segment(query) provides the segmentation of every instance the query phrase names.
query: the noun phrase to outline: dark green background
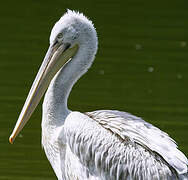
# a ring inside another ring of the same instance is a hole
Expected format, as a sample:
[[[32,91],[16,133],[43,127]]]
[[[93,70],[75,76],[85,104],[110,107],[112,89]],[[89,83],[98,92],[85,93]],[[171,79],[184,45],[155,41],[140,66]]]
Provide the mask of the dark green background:
[[[50,166],[40,145],[41,137],[41,104],[37,109],[29,122],[16,140],[14,145],[8,144],[8,138],[14,126],[31,85],[47,49],[50,31],[53,25],[68,8],[78,10],[88,16],[94,23],[98,33],[99,41],[99,50],[94,63],[90,70],[74,87],[69,100],[69,106],[71,110],[88,111],[99,109],[117,109],[129,112],[142,117],[170,134],[178,143],[181,150],[188,156],[188,135],[187,131],[188,127],[188,94],[187,90],[188,72],[188,0],[160,0],[156,1],[146,0],[117,0],[113,1],[107,0],[97,0],[93,1],[85,0],[7,0],[0,3],[0,179],[5,180],[43,180],[56,179]]]

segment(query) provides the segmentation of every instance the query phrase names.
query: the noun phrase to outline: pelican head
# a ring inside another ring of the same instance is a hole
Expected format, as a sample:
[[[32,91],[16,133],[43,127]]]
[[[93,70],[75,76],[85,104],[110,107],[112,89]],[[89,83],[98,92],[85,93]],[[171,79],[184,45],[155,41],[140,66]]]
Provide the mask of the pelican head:
[[[31,116],[41,99],[49,85],[54,76],[63,68],[68,64],[74,62],[80,72],[79,75],[80,76],[87,71],[87,70],[91,65],[97,51],[97,47],[98,43],[97,36],[95,29],[91,21],[86,18],[83,14],[78,13],[74,11],[68,10],[56,23],[52,29],[50,37],[50,43],[49,48],[45,56],[41,66],[34,81],[27,98],[14,129],[9,139],[10,143],[12,143],[18,134],[22,129]],[[87,53],[83,54],[85,49],[87,49]],[[77,58],[82,57],[84,58]]]

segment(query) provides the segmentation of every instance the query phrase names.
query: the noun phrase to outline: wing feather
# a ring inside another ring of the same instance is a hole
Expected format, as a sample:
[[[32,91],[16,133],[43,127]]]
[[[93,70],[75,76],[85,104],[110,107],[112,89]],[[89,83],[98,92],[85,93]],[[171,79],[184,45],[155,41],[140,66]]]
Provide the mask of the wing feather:
[[[177,179],[177,171],[185,172],[187,169],[187,158],[176,148],[177,146],[171,138],[165,133],[138,117],[123,112],[102,110],[104,111],[100,111],[88,112],[84,114],[77,112],[71,112],[66,119],[63,130],[66,138],[66,142],[71,151],[79,160],[80,165],[84,168],[87,173],[88,180],[93,179],[110,180],[132,179],[145,180],[153,179],[160,180]]]
[[[159,154],[180,174],[182,174],[187,172],[187,167],[188,161],[186,157],[182,152],[177,149],[177,145],[175,141],[171,138],[168,135],[168,134],[162,131],[158,128],[146,122],[142,119],[128,113],[117,111],[104,110],[100,111],[97,111],[85,113],[89,116],[95,120],[107,129],[111,130],[111,131],[119,136],[123,139],[129,138],[134,141],[148,148],[153,151],[157,152]]]

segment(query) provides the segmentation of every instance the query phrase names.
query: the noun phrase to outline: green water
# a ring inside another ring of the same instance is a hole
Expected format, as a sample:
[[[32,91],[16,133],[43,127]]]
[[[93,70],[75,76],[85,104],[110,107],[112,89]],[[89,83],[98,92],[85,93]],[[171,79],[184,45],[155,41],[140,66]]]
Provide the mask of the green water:
[[[149,0],[118,0],[114,1],[100,0],[91,1],[85,0],[52,0],[40,0],[36,1],[32,0],[21,0],[15,1],[11,0],[1,1],[0,12],[0,112],[0,179],[5,180],[55,180],[56,178],[50,166],[40,145],[41,137],[41,104],[40,104],[29,122],[16,140],[14,145],[8,144],[8,138],[13,128],[31,85],[47,49],[50,30],[55,22],[66,10],[67,8],[79,10],[88,16],[94,23],[98,33],[99,41],[99,50],[95,62],[90,70],[74,87],[69,100],[69,108],[74,110],[85,111],[89,111],[99,109],[117,109],[129,112],[142,117],[149,122],[159,127],[170,134],[178,143],[181,150],[188,156],[188,92],[187,94],[188,82],[188,0],[166,0],[168,1],[159,0],[154,2]]]

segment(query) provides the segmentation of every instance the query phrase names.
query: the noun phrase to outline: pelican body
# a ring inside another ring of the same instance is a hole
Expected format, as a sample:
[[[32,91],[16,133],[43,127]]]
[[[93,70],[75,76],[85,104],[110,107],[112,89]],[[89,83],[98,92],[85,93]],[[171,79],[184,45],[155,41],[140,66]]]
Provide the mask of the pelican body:
[[[83,74],[87,72],[93,61],[97,52],[98,42],[96,31],[91,21],[82,14],[74,11],[68,10],[53,27],[50,37],[50,45],[43,62],[35,79],[32,86],[9,141],[12,143],[31,116],[45,92],[46,92],[43,104],[42,127],[42,144],[47,157],[58,179],[59,180],[164,180],[187,179],[187,167],[188,161],[184,154],[178,150],[176,143],[166,133],[146,122],[142,119],[128,113],[112,110],[101,110],[83,113],[69,110],[67,106],[67,100],[70,92],[74,84]]]

